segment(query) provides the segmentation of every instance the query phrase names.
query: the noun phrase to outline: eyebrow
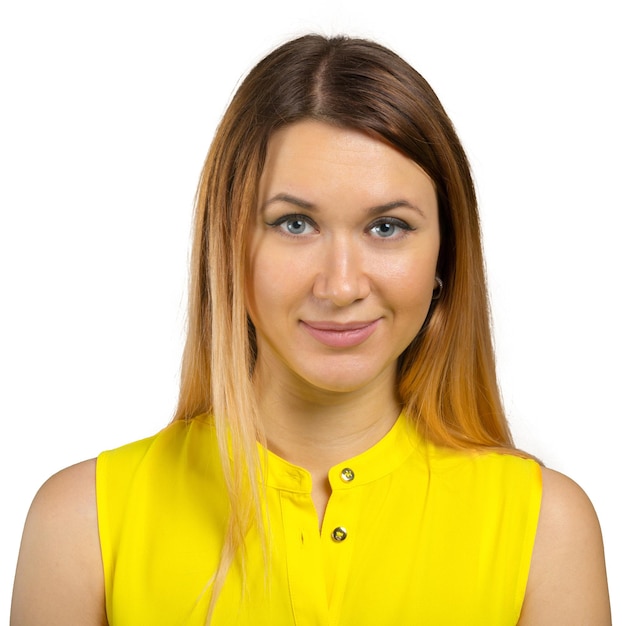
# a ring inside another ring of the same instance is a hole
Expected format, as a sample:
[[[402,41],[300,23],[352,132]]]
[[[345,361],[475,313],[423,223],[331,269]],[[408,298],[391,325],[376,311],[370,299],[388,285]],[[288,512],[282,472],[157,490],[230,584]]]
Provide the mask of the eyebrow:
[[[308,211],[314,212],[318,210],[316,205],[310,202],[287,193],[279,193],[274,196],[265,202],[261,209],[263,211],[270,205],[274,203],[281,202],[287,203]],[[425,218],[426,216],[422,210],[417,206],[406,200],[400,199],[383,204],[370,207],[367,212],[370,217],[374,217],[390,210],[403,207],[412,209]]]

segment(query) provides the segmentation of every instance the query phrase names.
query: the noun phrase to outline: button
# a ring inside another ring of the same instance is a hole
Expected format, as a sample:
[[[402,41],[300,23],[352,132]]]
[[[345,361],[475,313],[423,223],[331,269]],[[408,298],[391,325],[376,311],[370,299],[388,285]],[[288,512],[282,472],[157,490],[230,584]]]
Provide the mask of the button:
[[[347,532],[345,528],[343,527],[337,527],[332,531],[331,536],[334,541],[340,543],[338,542],[343,542],[347,537]]]
[[[355,475],[353,470],[350,468],[344,468],[341,472],[341,479],[345,482],[350,482],[354,479]]]

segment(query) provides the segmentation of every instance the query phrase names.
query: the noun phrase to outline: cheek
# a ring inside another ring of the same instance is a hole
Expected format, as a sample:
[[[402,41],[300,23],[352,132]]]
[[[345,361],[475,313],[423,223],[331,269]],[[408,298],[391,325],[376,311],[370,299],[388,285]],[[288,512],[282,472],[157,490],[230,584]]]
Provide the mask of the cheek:
[[[259,250],[250,256],[247,265],[247,300],[251,319],[255,322],[262,319],[268,321],[278,315],[278,309],[286,305],[297,297],[303,288],[304,278],[301,268],[290,258],[286,262],[277,255],[266,250]]]
[[[431,257],[426,259],[419,259],[407,264],[396,264],[387,267],[383,278],[378,281],[379,288],[383,293],[388,305],[393,309],[396,322],[403,331],[409,333],[417,333],[423,324],[430,309],[435,282],[436,261]]]
[[[400,294],[396,294],[393,300],[394,304],[393,308],[399,321],[410,327],[413,324],[422,324],[426,317],[432,301],[431,296],[432,294],[431,289],[422,290],[412,286],[402,289]]]
[[[437,257],[433,254],[424,256],[415,255],[406,259],[395,261],[390,260],[383,262],[376,263],[376,280],[379,285],[383,284],[398,296],[407,299],[416,300],[430,298],[435,285]]]

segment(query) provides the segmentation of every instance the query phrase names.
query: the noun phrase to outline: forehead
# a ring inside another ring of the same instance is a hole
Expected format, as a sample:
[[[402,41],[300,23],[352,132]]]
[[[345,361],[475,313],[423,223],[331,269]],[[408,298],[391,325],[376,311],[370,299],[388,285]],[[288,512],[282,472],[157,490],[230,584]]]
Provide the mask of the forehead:
[[[365,200],[365,196],[374,195],[382,196],[400,194],[423,196],[428,200],[436,196],[432,181],[419,165],[392,146],[361,131],[336,126],[314,120],[304,120],[277,130],[269,140],[265,163],[260,182],[259,199],[265,201],[267,197],[275,193],[290,193],[306,191],[314,196],[329,197],[345,192]]]

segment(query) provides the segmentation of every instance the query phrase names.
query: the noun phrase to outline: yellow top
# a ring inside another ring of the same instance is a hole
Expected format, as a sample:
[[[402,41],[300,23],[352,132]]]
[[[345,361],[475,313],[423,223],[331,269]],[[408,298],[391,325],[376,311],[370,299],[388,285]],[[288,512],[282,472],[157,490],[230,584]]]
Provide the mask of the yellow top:
[[[247,540],[245,584],[237,564],[231,569],[214,613],[213,626],[394,626],[398,625],[449,626],[516,625],[525,591],[541,498],[541,475],[538,463],[505,454],[449,451],[423,442],[408,419],[402,416],[390,432],[373,448],[329,470],[332,493],[320,532],[311,496],[310,474],[267,451],[266,494],[270,525],[270,559],[266,571],[259,538],[251,532]],[[110,626],[204,626],[209,595],[208,582],[218,562],[226,516],[227,502],[213,428],[206,417],[198,417],[189,423],[175,422],[155,436],[99,455],[97,466],[97,493],[99,528],[104,565],[107,614]]]

